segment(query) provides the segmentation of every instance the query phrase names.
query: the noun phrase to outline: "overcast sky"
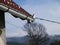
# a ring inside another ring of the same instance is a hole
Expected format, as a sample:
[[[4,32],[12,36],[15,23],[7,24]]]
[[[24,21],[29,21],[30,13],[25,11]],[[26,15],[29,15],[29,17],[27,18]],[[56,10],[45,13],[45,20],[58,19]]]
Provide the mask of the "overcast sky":
[[[22,7],[31,14],[35,14],[36,17],[38,17],[46,19],[53,20],[59,22],[60,22],[60,0],[14,0],[16,3]],[[13,17],[11,14],[7,13],[5,13],[6,25],[6,30],[7,34],[6,32],[7,37],[21,36],[27,35],[26,34],[25,30],[24,32],[23,29],[23,25],[27,22],[25,21],[24,21],[18,18]],[[53,35],[58,34],[59,36],[60,32],[60,24],[53,23],[39,20],[36,19],[35,22],[43,24],[46,28],[48,30],[46,30],[49,35]]]

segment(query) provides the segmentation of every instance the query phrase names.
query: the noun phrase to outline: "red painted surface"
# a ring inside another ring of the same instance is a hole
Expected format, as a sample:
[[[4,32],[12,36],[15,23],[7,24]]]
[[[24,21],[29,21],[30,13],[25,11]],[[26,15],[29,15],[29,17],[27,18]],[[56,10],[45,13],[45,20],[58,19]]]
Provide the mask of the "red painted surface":
[[[21,7],[20,7],[12,0],[0,0],[0,4],[1,3],[8,6],[10,8],[14,9],[23,14],[32,18],[32,15],[30,14]]]

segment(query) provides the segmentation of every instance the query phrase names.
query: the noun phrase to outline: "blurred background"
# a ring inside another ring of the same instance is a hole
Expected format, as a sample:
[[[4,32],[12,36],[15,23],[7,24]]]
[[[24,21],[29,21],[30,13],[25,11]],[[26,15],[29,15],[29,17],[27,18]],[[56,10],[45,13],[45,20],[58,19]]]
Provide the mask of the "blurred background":
[[[35,17],[43,18],[48,20],[52,20],[57,22],[60,22],[60,0],[14,0],[14,2],[16,2],[19,5],[24,8],[26,11],[33,15],[34,14]],[[24,21],[18,18],[16,18],[14,17],[10,14],[9,13],[5,13],[5,24],[6,24],[6,38],[7,38],[8,45],[28,45],[27,43],[28,43],[28,36],[27,35],[29,34],[26,31],[24,31],[24,26],[26,24],[26,21]],[[41,20],[36,19],[35,22],[37,22],[38,24],[43,24],[46,29],[46,31],[48,35],[47,41],[46,41],[46,44],[44,43],[44,45],[53,45],[51,44],[53,40],[53,42],[57,42],[55,40],[57,40],[60,41],[60,24],[57,24],[57,23],[47,22],[47,21],[41,21]],[[43,41],[42,41],[43,42]],[[49,42],[49,43],[48,42]],[[26,44],[25,44],[26,43]],[[48,43],[48,44],[47,43]],[[42,45],[43,45],[43,44]]]

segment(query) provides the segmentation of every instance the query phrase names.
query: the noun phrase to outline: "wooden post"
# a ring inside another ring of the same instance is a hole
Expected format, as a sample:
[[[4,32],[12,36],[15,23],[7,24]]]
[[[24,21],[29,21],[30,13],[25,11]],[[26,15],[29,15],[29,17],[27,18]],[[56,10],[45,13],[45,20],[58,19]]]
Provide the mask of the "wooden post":
[[[0,10],[0,45],[6,45],[6,37],[5,26],[5,17],[4,12]]]

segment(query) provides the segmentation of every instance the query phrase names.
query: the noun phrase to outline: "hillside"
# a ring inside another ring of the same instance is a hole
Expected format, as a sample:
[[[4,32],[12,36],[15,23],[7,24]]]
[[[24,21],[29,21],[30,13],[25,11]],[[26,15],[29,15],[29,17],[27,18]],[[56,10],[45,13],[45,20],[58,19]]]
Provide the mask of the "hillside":
[[[7,44],[10,45],[28,45],[28,40],[27,36],[23,36],[25,37],[15,37],[7,38]],[[46,41],[48,42],[44,45],[50,45],[50,44],[55,42],[56,41],[60,41],[60,35],[54,35],[56,36],[51,36],[47,37],[50,39]]]

